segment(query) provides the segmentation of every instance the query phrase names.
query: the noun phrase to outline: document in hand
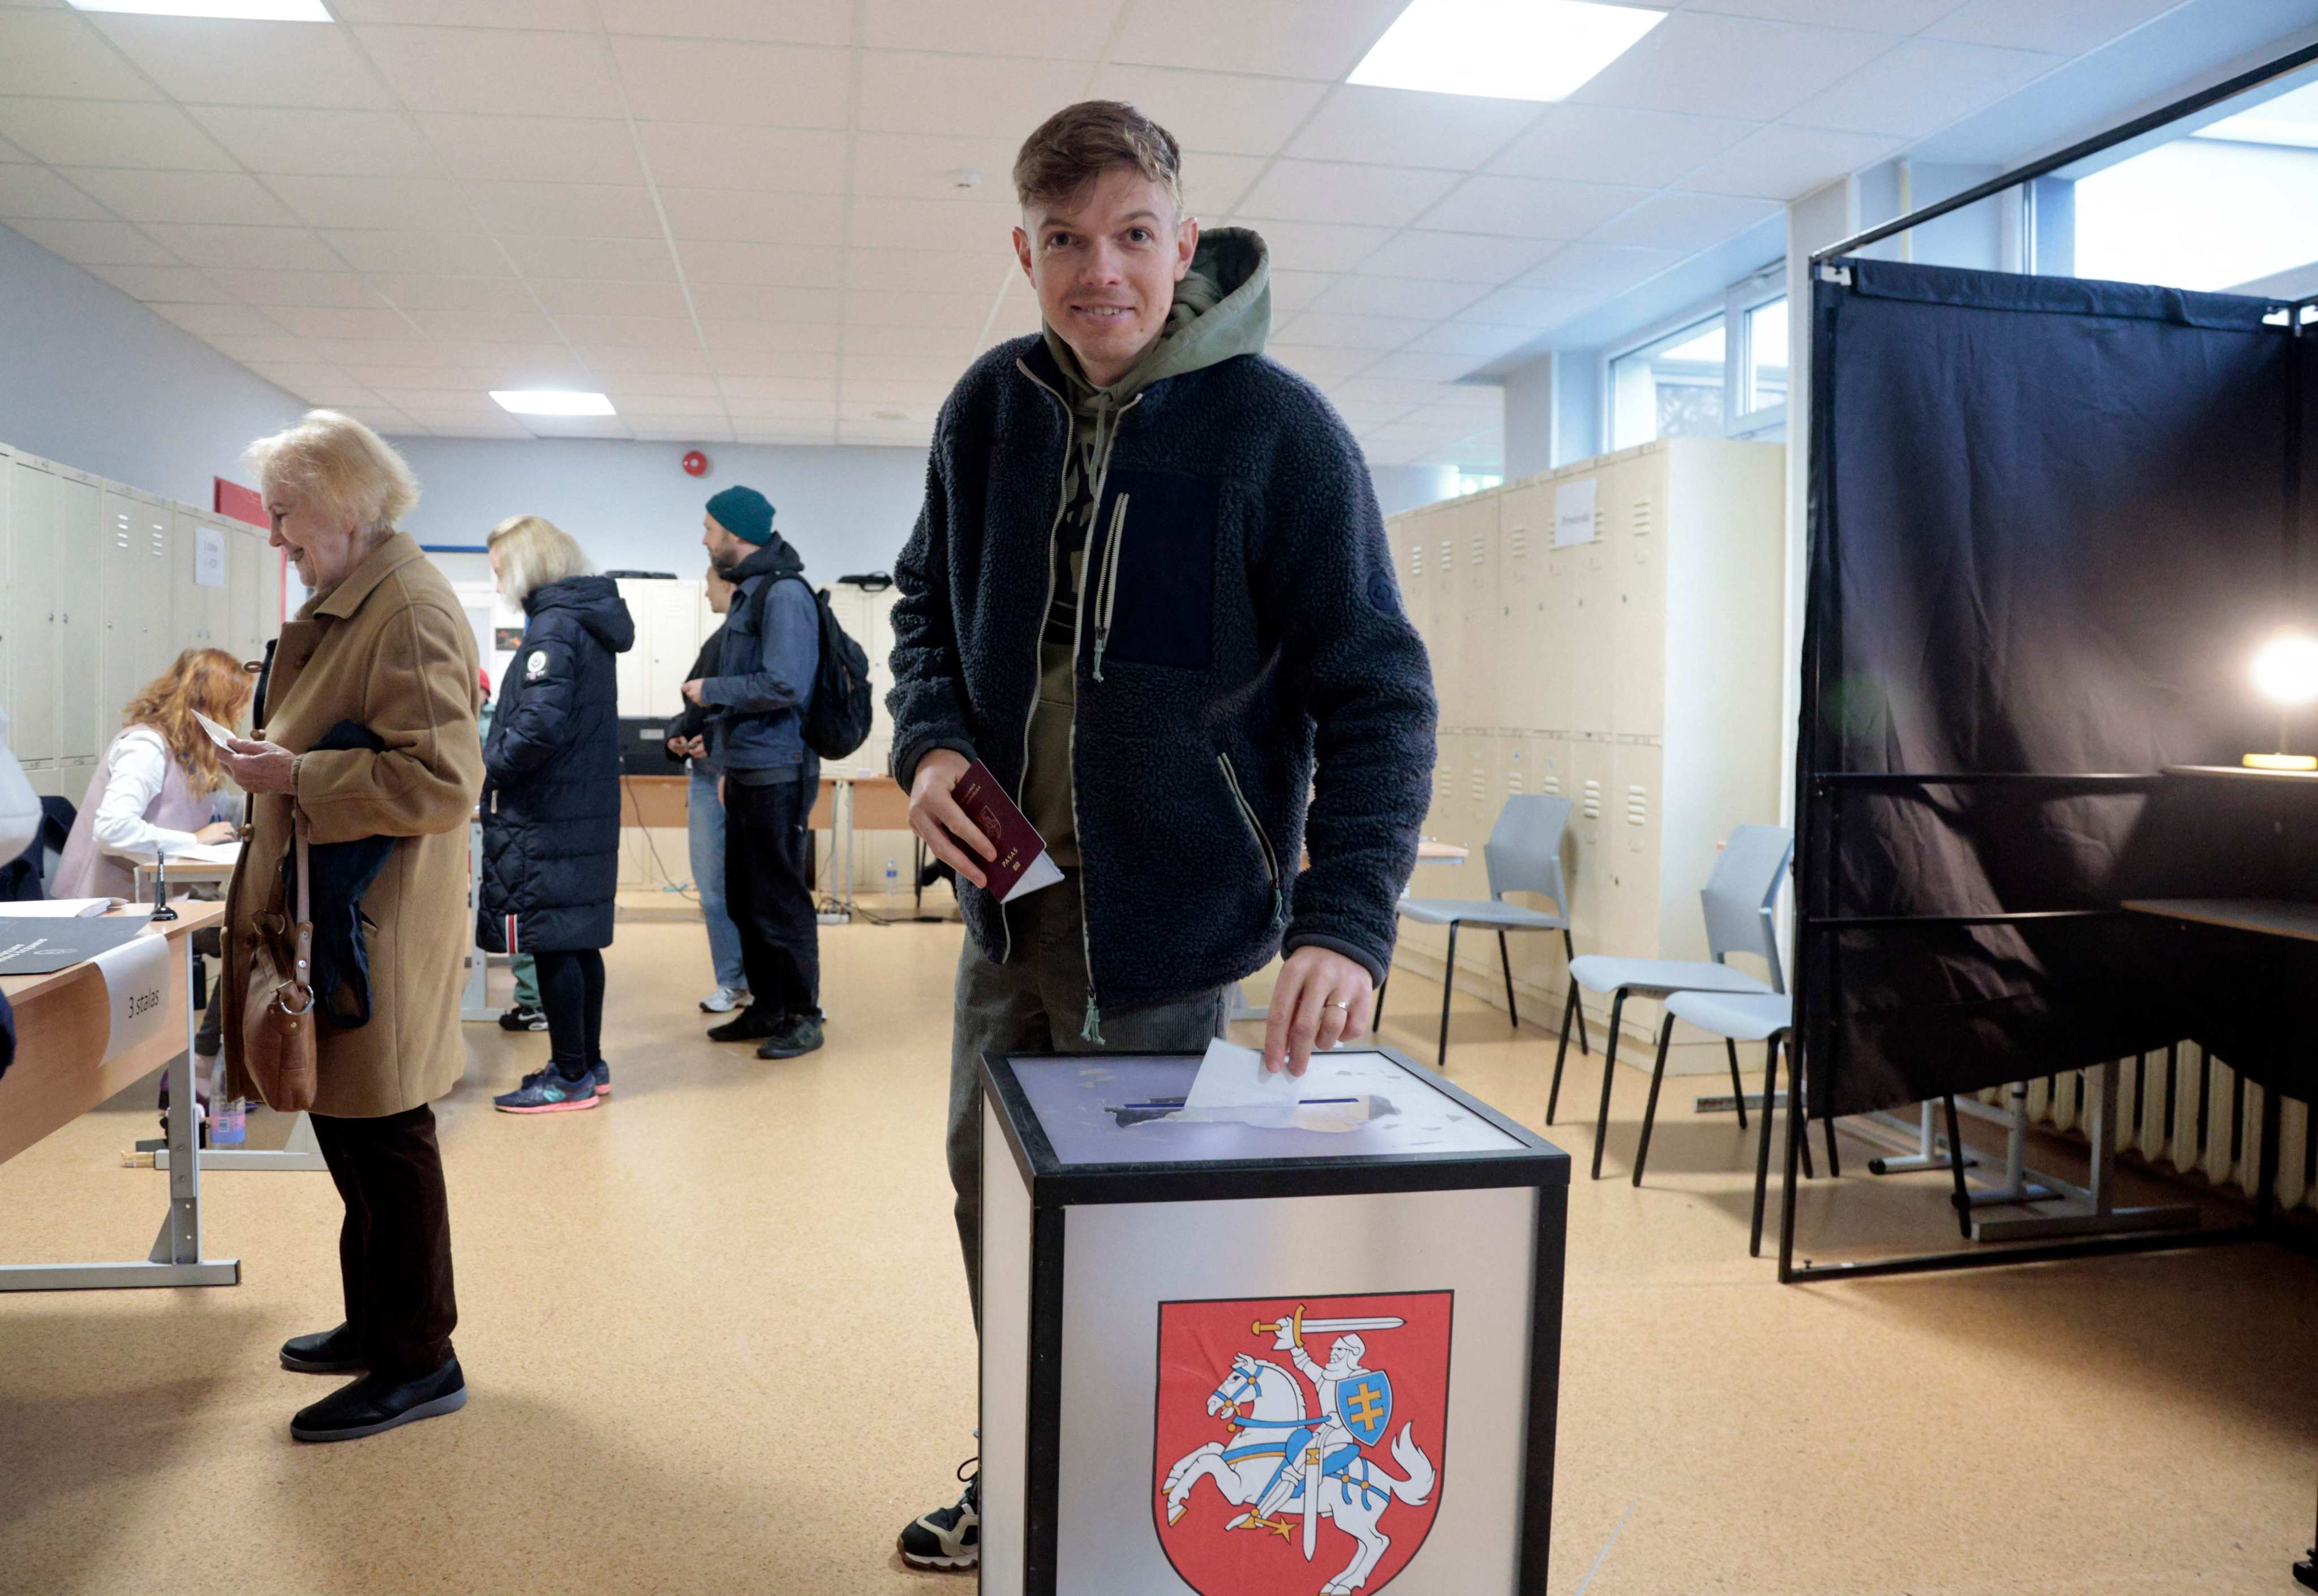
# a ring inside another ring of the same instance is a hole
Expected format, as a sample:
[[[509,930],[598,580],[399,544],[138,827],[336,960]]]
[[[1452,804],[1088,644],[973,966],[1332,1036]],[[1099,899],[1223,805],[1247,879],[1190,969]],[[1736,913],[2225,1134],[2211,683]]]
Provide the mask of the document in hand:
[[[971,819],[999,847],[997,858],[983,863],[988,891],[1007,903],[1062,881],[1062,872],[1047,853],[1044,840],[985,766],[977,760],[969,765],[953,790],[953,797]]]
[[[228,728],[199,711],[193,711],[194,717],[211,740],[220,748],[229,748],[236,735]]]

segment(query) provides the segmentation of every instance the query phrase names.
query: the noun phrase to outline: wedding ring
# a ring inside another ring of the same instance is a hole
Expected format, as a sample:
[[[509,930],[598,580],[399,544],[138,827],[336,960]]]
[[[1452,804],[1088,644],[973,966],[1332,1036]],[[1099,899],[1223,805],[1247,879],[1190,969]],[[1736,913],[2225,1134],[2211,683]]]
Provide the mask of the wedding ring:
[[[1331,1000],[1324,1002],[1324,1007],[1336,1009],[1349,1011],[1349,1001],[1340,1001]]]

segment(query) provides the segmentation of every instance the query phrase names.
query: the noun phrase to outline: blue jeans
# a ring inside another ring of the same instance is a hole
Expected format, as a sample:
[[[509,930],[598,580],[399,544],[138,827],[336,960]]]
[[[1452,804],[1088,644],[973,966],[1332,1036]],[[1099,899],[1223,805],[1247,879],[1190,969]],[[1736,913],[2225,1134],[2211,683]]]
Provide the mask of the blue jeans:
[[[690,868],[705,921],[715,980],[720,986],[738,991],[747,986],[739,933],[726,908],[725,815],[718,797],[716,776],[698,760],[691,762],[687,811]]]

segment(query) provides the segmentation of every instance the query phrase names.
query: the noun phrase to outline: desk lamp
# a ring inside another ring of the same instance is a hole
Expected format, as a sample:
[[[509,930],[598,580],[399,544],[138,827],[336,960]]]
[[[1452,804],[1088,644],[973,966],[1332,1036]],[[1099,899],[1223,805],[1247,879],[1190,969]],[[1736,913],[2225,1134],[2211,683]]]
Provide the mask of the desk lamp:
[[[2258,691],[2280,709],[2279,751],[2274,754],[2249,753],[2243,757],[2243,766],[2258,769],[2308,772],[2318,771],[2318,757],[2287,752],[2292,710],[2318,697],[2318,642],[2301,634],[2287,633],[2275,638],[2256,655],[2251,670]]]

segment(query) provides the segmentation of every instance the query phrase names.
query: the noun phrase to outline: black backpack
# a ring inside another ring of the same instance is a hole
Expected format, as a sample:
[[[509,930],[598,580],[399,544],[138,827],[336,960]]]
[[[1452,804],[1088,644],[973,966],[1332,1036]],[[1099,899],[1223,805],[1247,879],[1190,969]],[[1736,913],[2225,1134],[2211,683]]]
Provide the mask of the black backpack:
[[[867,740],[873,722],[867,652],[844,629],[832,612],[829,592],[805,584],[815,597],[819,628],[818,659],[811,699],[801,727],[804,742],[818,757],[834,761],[850,756]],[[765,582],[757,595],[758,632],[761,637],[770,582]]]

